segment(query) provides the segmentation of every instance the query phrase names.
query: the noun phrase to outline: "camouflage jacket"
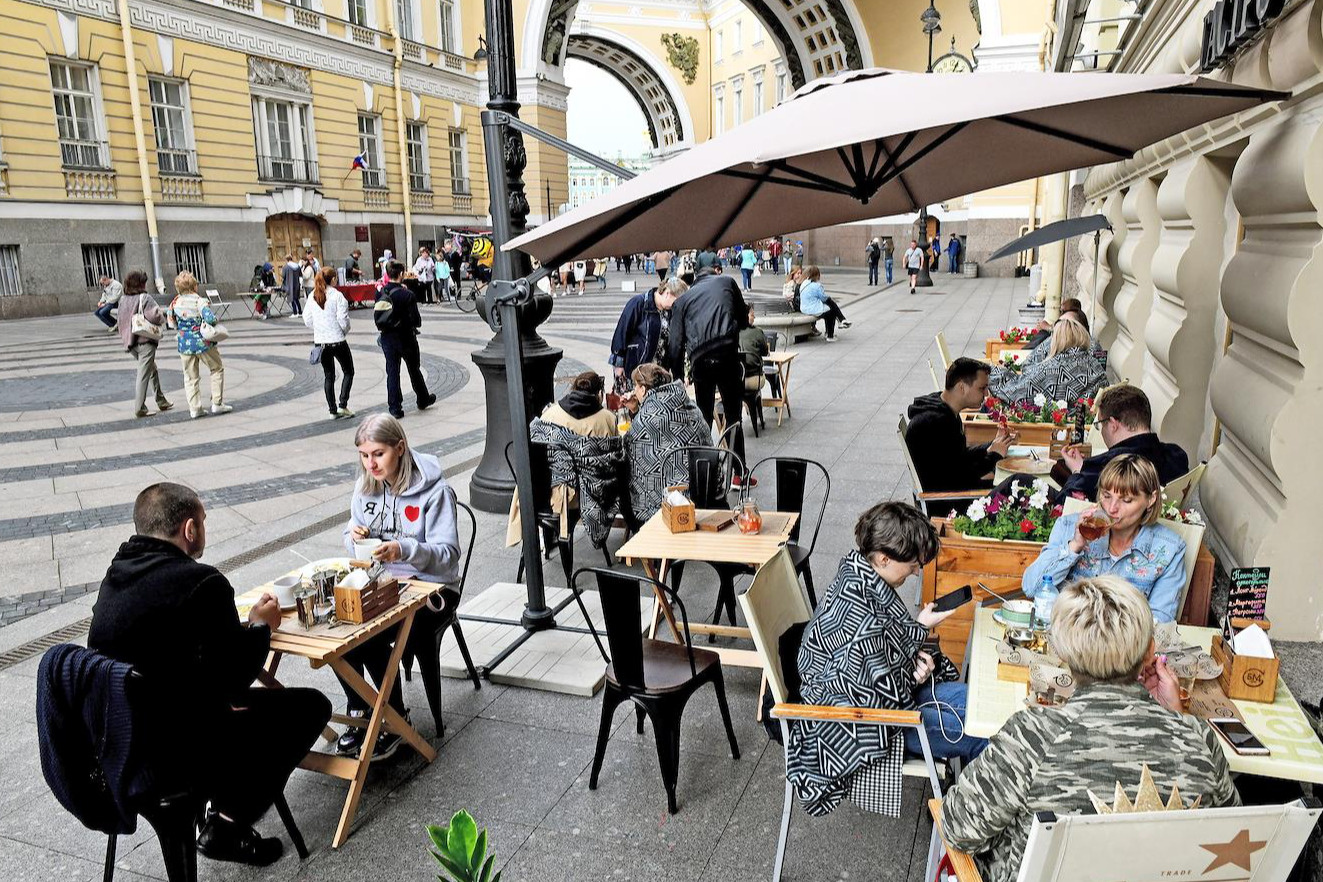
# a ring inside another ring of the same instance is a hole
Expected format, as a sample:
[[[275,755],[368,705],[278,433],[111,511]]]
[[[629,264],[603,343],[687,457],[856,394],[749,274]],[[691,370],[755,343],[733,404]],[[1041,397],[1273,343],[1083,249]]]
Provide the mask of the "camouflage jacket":
[[[974,855],[985,882],[1015,882],[1035,812],[1094,813],[1088,789],[1111,805],[1118,780],[1132,800],[1139,785],[1142,764],[1147,764],[1164,800],[1176,785],[1186,805],[1201,795],[1201,808],[1240,804],[1218,737],[1202,720],[1170,712],[1153,701],[1141,683],[1125,684],[1094,684],[1080,687],[1066,704],[1057,708],[1029,707],[1015,714],[945,795],[942,811],[943,833],[951,848]]]

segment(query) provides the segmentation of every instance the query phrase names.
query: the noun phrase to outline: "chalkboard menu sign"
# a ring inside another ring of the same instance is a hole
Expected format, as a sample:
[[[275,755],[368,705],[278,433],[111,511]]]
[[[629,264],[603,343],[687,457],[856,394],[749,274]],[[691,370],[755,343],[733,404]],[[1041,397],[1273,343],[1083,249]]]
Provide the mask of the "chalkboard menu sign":
[[[1269,582],[1269,567],[1232,568],[1230,575],[1231,586],[1229,591],[1227,613],[1228,619],[1237,618],[1261,620],[1266,618],[1266,599]]]

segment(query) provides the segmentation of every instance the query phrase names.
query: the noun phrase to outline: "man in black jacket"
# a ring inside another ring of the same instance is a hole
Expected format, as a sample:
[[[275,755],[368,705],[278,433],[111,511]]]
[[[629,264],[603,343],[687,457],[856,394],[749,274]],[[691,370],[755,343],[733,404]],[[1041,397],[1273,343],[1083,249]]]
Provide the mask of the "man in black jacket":
[[[1134,453],[1149,459],[1157,470],[1160,482],[1164,485],[1187,473],[1190,467],[1187,453],[1178,445],[1161,441],[1151,428],[1151,405],[1142,389],[1124,383],[1102,389],[1095,402],[1099,430],[1108,449],[1086,459],[1078,448],[1069,446],[1063,450],[1062,459],[1073,474],[1064,483],[1058,499],[1074,496],[1094,501],[1099,476],[1108,462],[1122,453]]]
[[[157,736],[152,744],[162,768],[211,802],[197,846],[206,857],[263,866],[280,858],[281,840],[262,838],[252,827],[283,790],[289,775],[315,742],[330,718],[331,703],[316,690],[251,688],[269,650],[271,630],[279,625],[281,615],[277,599],[266,593],[250,612],[246,626],[238,620],[232,586],[216,568],[197,562],[205,547],[205,511],[196,493],[183,485],[159,482],[138,494],[134,511],[135,535],[121,545],[101,584],[88,637],[89,647],[137,669],[155,702],[141,731]]]
[[[980,407],[987,393],[991,366],[978,360],[962,357],[954,360],[946,372],[945,390],[917,397],[908,410],[909,423],[906,438],[907,445],[924,490],[934,492],[989,488],[992,482],[986,477],[1005,454],[1016,436],[1001,429],[992,442],[971,447],[967,445],[961,411]],[[930,506],[930,512],[943,514]]]
[[[387,284],[378,292],[374,312],[374,321],[380,333],[379,344],[385,356],[388,411],[397,419],[404,417],[400,381],[400,365],[402,360],[406,366],[419,410],[423,410],[435,403],[436,397],[429,392],[421,369],[417,333],[422,324],[415,294],[400,282],[404,269],[403,263],[392,261],[386,267]]]
[[[674,377],[683,378],[686,352],[691,364],[696,403],[710,427],[713,421],[716,392],[720,395],[727,426],[739,426],[733,437],[733,451],[744,463],[745,453],[742,425],[744,368],[738,348],[739,331],[748,326],[749,309],[736,282],[723,274],[718,264],[715,271],[700,275],[692,287],[676,300],[669,325],[667,362]],[[735,474],[732,483],[737,488],[742,487],[745,475]]]
[[[638,365],[653,361],[665,353],[663,332],[668,326],[667,316],[679,296],[689,287],[677,278],[664,282],[658,287],[636,295],[628,300],[618,320],[611,344],[610,362],[618,382],[623,378],[629,378]]]

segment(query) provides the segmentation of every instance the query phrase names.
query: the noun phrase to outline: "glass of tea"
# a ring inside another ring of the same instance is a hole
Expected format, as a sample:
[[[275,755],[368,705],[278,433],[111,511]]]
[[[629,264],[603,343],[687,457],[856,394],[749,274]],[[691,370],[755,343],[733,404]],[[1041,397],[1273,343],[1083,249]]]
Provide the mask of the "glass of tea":
[[[745,534],[756,534],[760,532],[762,525],[762,515],[755,501],[746,498],[735,511],[736,521],[741,532]]]
[[[1080,519],[1078,527],[1080,534],[1086,541],[1093,542],[1102,536],[1110,529],[1111,521],[1105,512],[1099,508],[1092,511]]]

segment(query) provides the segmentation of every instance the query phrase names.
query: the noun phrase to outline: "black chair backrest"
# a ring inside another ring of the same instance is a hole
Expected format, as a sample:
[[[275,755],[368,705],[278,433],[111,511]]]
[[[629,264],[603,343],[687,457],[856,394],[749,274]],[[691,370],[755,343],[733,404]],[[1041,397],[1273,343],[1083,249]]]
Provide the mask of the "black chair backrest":
[[[730,508],[729,494],[731,477],[736,468],[743,474],[743,464],[737,455],[728,449],[701,445],[686,445],[669,449],[663,456],[663,474],[667,471],[673,458],[684,454],[688,460],[689,496],[697,508],[714,509]]]
[[[830,493],[831,481],[829,471],[820,462],[798,457],[768,457],[754,464],[751,475],[755,475],[763,464],[769,462],[774,464],[776,480],[776,511],[801,514],[790,534],[790,541],[797,543],[804,523],[804,505],[809,473],[812,468],[821,472],[824,483],[822,495],[813,529],[812,537],[808,545],[810,552],[815,546]]]
[[[589,572],[595,576],[611,656],[610,660],[617,680],[623,687],[641,690],[646,688],[643,654],[644,639],[640,625],[641,587],[664,592],[672,606],[679,614],[692,675],[696,675],[696,666],[687,616],[683,603],[674,589],[648,577],[625,571],[596,567],[580,569],[573,574],[573,584],[578,591],[580,578]]]
[[[456,500],[457,507],[467,515],[470,526],[470,530],[460,578],[458,583],[455,587],[456,592],[462,596],[466,583],[473,552],[476,542],[477,524],[476,515],[470,506],[460,501]]]
[[[552,492],[552,477],[549,454],[549,445],[538,442],[530,442],[530,452],[531,474],[537,516],[548,516],[552,514],[551,496]],[[512,458],[514,442],[512,441],[506,444],[505,458],[512,475],[516,474]]]

